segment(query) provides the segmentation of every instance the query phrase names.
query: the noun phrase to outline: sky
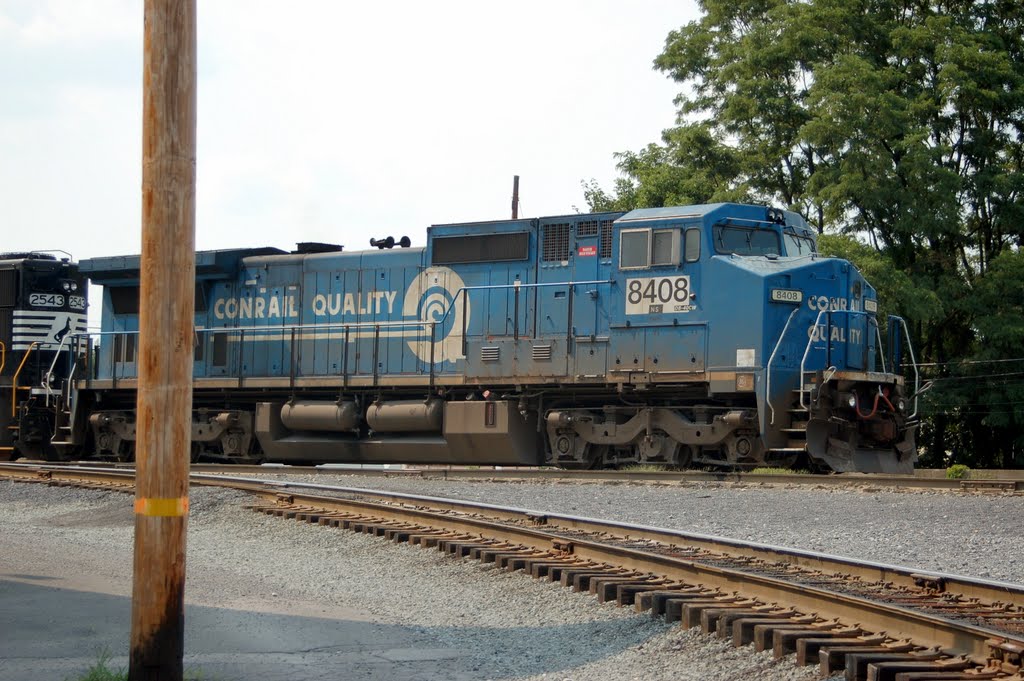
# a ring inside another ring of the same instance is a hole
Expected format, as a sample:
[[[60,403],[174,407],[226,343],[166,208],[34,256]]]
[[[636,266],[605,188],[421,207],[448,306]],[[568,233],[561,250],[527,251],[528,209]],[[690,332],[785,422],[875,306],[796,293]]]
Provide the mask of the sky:
[[[196,243],[199,250],[272,246],[290,250],[300,240],[343,244],[348,251],[367,248],[370,237],[407,236],[422,246],[429,224],[508,218],[513,175],[520,175],[521,217],[556,215],[587,210],[580,182],[593,178],[608,189],[616,176],[614,152],[643,148],[674,122],[678,85],[651,66],[669,32],[699,17],[696,1],[642,0],[522,0],[518,3],[304,0],[289,3],[254,0],[206,0],[198,3],[198,85]],[[76,258],[139,253],[141,227],[142,0],[0,0],[0,251],[60,249]]]

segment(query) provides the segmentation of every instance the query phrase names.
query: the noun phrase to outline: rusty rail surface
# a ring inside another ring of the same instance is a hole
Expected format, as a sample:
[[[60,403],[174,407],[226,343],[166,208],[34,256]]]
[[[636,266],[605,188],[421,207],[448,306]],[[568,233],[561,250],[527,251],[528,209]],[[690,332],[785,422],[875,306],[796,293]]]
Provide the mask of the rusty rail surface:
[[[358,464],[340,464],[312,466],[297,466],[276,464],[254,465],[200,463],[192,464],[191,471],[200,473],[267,474],[336,475],[381,477],[407,477],[450,480],[549,480],[578,482],[727,483],[829,487],[872,487],[892,489],[932,489],[1007,492],[1024,491],[1024,471],[977,471],[982,475],[996,475],[977,479],[949,479],[932,475],[933,471],[921,471],[912,476],[881,474],[754,474],[747,472],[666,471],[627,471],[603,470],[579,471],[548,468],[511,467],[493,468],[430,467],[384,468],[380,466],[363,467]],[[68,465],[91,467],[115,467],[131,469],[134,464],[84,461]]]
[[[596,594],[600,600],[614,600],[733,640],[736,645],[751,643],[781,656],[795,651],[799,663],[818,663],[824,675],[846,670],[847,678],[1021,679],[1021,657],[1024,652],[1024,586],[925,571],[736,540],[574,516],[372,490],[211,475],[192,474],[192,483],[245,490],[262,499],[253,510],[281,517],[356,530],[479,559]],[[0,465],[0,476],[43,479],[55,485],[83,478],[124,483],[131,471]]]

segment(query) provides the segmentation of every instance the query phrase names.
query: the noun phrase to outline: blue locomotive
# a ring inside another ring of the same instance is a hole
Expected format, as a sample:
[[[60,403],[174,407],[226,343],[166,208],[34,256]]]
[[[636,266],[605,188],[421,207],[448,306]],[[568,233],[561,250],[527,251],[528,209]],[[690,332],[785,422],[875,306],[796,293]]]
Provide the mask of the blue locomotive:
[[[271,248],[197,252],[192,457],[235,461],[444,463],[589,468],[641,464],[725,467],[796,464],[835,471],[910,472],[917,457],[914,439],[916,409],[902,369],[913,365],[904,323],[894,316],[879,324],[875,291],[849,262],[818,256],[815,235],[796,213],[751,205],[718,204],[431,226],[425,247],[409,247],[408,239],[374,239],[370,250],[349,252],[331,244],[307,243],[290,253]],[[101,334],[78,337],[76,377],[55,419],[64,452],[127,460],[134,456],[139,257],[97,257],[80,263],[81,271],[103,287]]]

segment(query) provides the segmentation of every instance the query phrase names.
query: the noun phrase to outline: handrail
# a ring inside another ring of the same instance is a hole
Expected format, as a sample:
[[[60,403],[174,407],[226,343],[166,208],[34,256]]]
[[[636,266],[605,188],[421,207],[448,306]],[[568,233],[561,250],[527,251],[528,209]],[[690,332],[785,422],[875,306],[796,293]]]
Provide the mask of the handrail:
[[[770,424],[774,426],[775,412],[774,408],[771,402],[771,365],[793,318],[800,309],[800,307],[796,307],[791,312],[771,354],[766,366],[766,383],[765,396],[771,415]]]
[[[0,373],[5,366],[6,358],[6,347],[4,343],[0,340]]]
[[[460,287],[453,296],[451,303],[437,323],[443,323],[450,312],[454,307],[459,295],[465,293],[468,297],[468,292],[478,290],[491,290],[515,288],[515,289],[528,288],[555,287],[568,286],[572,287],[582,285],[615,284],[615,279],[604,279],[600,280],[593,280],[558,282],[546,282],[524,283],[515,281],[511,284],[468,286]]]
[[[365,329],[373,330],[379,327],[396,327],[425,326],[443,323],[454,308],[459,296],[472,291],[523,288],[532,288],[605,284],[615,283],[610,279],[562,282],[549,282],[510,284],[467,286],[459,287],[441,318],[436,320],[411,319],[370,321],[364,322],[336,322],[284,325],[256,325],[225,327],[209,327],[197,329],[197,333],[225,334],[236,333],[243,330],[267,332],[272,331],[332,330]],[[85,337],[124,335],[138,335],[138,331],[124,331],[94,331],[72,334],[68,336]]]
[[[873,318],[876,334],[877,348],[876,355],[881,362],[881,367],[882,373],[887,373],[886,363],[882,340],[880,332],[880,327],[877,318]]]
[[[894,315],[890,318],[898,320],[902,327],[907,343],[907,348],[911,357],[911,365],[914,370],[915,399],[913,412],[908,418],[914,418],[918,412],[917,392],[921,380],[913,351],[909,330],[904,319]],[[807,357],[814,340],[815,333],[811,332],[800,364],[800,405],[803,410],[808,410],[804,397],[807,392],[804,388],[804,377],[807,372],[805,368]],[[847,315],[869,315],[869,313],[859,310],[820,310],[815,320],[814,327],[819,326],[822,315],[834,312],[839,312]],[[882,367],[882,372],[887,374],[880,332],[877,319],[874,319],[876,335],[879,344],[876,356],[881,357]],[[826,327],[824,342],[830,344],[830,332],[831,322]],[[893,372],[898,369],[894,365]],[[868,316],[869,321],[874,318]]]
[[[49,368],[43,378],[41,387],[43,387],[46,392],[46,403],[48,407],[49,405],[50,398],[53,393],[50,387],[50,383],[53,375],[53,371],[62,351],[66,341],[68,340],[68,334],[65,334],[61,339],[59,344],[55,351],[54,357]]]
[[[17,414],[17,401],[18,379],[20,373],[32,352],[40,343],[37,341],[33,341],[29,346],[12,378],[12,394],[11,417],[15,418]]]
[[[920,377],[918,368],[914,354],[908,327],[904,319],[898,316],[894,316],[895,319],[898,319],[903,329],[907,342],[907,349],[910,354],[911,360],[911,364],[913,368],[915,377],[914,396],[914,407],[913,412],[908,419],[912,419],[918,415],[918,400]]]
[[[805,368],[807,357],[813,343],[816,334],[813,330],[809,336],[801,361],[799,379],[800,407],[809,412],[809,408],[804,402],[805,389],[804,388],[804,377],[807,372]],[[815,319],[812,329],[818,327],[822,315],[826,314],[830,314],[831,310],[819,310],[817,317]],[[826,343],[830,343],[829,336],[829,324],[826,327]]]
[[[353,330],[373,330],[374,348],[376,354],[381,337],[388,337],[391,330],[417,328],[425,332],[429,326],[431,342],[431,384],[434,379],[434,348],[438,325],[443,324],[457,307],[460,295],[462,297],[463,327],[460,334],[463,341],[463,354],[465,354],[466,322],[469,293],[473,291],[511,289],[515,291],[518,305],[519,292],[524,288],[569,287],[570,299],[577,285],[615,284],[615,279],[524,283],[518,279],[508,284],[462,286],[456,290],[440,318],[432,319],[375,320],[360,322],[337,321],[333,322],[302,324],[259,325],[255,323],[243,326],[208,327],[196,330],[196,334],[223,335],[239,335],[243,343],[247,333],[261,334],[289,332],[292,336],[291,362],[294,366],[296,347],[296,333],[308,330],[319,332],[342,331],[345,335],[347,352],[348,338]],[[91,344],[93,337],[115,336],[137,336],[140,332],[121,330],[68,334],[75,339],[85,338]],[[348,370],[348,359],[346,351],[342,370],[343,377],[347,380]],[[571,336],[571,316],[566,335]],[[240,348],[239,362],[243,362]],[[242,373],[239,366],[238,375],[240,379]]]

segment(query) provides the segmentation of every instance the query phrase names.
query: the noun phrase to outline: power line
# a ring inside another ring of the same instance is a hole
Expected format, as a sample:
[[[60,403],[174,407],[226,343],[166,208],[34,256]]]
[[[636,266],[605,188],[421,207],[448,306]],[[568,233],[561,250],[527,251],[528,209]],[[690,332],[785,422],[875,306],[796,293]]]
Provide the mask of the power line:
[[[1020,362],[1024,362],[1024,358],[1005,358],[1007,359],[983,360],[956,360],[945,362],[919,363],[915,366],[920,367],[934,367],[956,365],[994,364],[997,363]]]
[[[940,376],[928,379],[933,383],[956,381],[985,379],[1009,377],[1024,377],[1024,372],[1011,372],[1009,373],[983,374],[948,376]]]

